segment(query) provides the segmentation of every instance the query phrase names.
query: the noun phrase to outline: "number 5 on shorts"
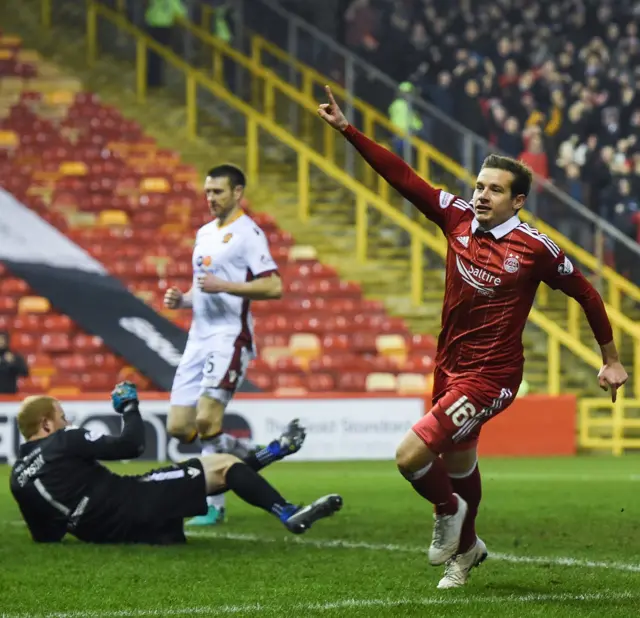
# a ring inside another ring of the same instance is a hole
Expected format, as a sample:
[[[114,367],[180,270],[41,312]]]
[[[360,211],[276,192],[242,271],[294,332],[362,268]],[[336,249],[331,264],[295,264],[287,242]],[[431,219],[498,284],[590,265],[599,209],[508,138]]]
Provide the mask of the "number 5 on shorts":
[[[203,371],[203,375],[206,377],[212,377],[215,367],[214,360],[214,353],[210,353],[205,360]]]

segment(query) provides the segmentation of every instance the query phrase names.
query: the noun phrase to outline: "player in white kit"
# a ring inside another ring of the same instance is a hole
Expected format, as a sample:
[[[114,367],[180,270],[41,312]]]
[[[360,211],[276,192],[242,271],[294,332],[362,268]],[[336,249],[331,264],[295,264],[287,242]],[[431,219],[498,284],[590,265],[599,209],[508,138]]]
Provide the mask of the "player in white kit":
[[[225,408],[244,379],[249,361],[255,356],[252,319],[249,307],[251,300],[279,299],[282,294],[282,283],[264,233],[240,207],[246,183],[242,170],[230,165],[222,165],[209,170],[204,185],[205,196],[213,219],[197,231],[193,256],[193,281],[191,289],[186,294],[175,288],[168,289],[163,302],[167,308],[192,308],[193,316],[186,347],[173,381],[167,428],[170,434],[188,443],[199,437],[203,454],[229,452],[242,447],[234,438],[221,432]],[[191,520],[190,524],[209,525],[224,520],[224,495],[208,497],[209,507],[208,514]]]

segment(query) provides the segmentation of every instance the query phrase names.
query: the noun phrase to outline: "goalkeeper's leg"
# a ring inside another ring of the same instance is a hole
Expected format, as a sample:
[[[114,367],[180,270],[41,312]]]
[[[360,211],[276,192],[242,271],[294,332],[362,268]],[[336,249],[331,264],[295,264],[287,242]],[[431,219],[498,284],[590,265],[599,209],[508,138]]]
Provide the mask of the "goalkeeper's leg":
[[[231,490],[243,500],[274,515],[292,532],[299,534],[305,532],[315,521],[331,515],[342,507],[342,498],[335,493],[322,497],[307,507],[299,507],[284,499],[273,486],[248,465],[232,455],[217,454],[200,457],[205,476],[207,494],[211,495],[220,491]]]

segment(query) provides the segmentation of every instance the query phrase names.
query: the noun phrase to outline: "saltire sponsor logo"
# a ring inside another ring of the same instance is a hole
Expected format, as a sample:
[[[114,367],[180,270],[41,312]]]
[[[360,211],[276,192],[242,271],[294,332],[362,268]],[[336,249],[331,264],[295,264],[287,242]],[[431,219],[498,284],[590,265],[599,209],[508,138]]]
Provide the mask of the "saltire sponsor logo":
[[[465,266],[459,256],[456,256],[456,265],[459,272],[465,282],[476,290],[482,295],[491,297],[495,295],[495,289],[488,286],[498,286],[502,283],[501,278],[495,276],[483,269],[477,268],[472,263],[469,267]]]

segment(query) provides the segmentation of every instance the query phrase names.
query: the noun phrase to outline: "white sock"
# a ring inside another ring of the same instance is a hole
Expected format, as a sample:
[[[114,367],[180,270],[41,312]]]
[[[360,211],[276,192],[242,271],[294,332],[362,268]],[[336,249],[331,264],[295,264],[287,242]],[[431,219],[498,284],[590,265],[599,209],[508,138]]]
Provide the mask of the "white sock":
[[[213,507],[219,510],[225,507],[226,499],[226,494],[218,494],[220,495],[207,496],[207,502],[208,506]]]
[[[221,494],[213,496],[207,496],[207,502],[208,506],[213,507],[219,510],[220,509],[225,507],[226,499],[225,494]],[[201,453],[203,455],[209,455],[214,454],[218,451],[215,444],[210,441],[203,441]]]

